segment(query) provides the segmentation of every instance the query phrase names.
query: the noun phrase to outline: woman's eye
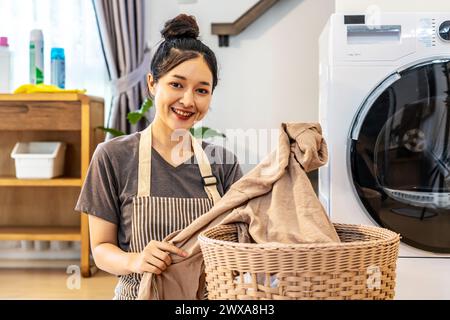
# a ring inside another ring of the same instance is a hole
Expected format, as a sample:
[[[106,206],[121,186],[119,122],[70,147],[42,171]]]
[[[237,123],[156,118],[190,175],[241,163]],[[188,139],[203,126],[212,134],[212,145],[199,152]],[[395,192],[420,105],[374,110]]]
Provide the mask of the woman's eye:
[[[201,94],[207,94],[210,92],[208,90],[204,89],[198,89],[197,91]]]
[[[180,83],[179,83],[174,82],[170,83],[170,87],[171,86],[175,88],[181,88],[182,87]]]

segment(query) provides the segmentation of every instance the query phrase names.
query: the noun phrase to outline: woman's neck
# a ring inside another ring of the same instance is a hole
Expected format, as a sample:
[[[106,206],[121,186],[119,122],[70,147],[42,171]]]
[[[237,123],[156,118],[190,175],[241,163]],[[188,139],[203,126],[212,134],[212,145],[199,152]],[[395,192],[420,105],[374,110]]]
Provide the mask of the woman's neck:
[[[162,121],[156,117],[152,124],[152,146],[157,150],[164,153],[171,152],[175,147],[180,148],[181,152],[185,151],[190,152],[191,150],[191,144],[189,131],[182,132],[182,130],[175,132]]]

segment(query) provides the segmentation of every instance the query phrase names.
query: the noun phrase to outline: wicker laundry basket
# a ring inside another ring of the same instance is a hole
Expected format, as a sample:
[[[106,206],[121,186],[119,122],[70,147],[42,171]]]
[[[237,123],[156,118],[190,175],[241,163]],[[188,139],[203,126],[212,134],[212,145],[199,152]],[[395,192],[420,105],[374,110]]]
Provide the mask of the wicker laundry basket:
[[[398,234],[383,228],[367,226],[343,224],[334,224],[342,243],[292,244],[293,245],[272,243],[260,244],[237,243],[237,225],[223,225],[214,227],[203,232],[198,236],[205,263],[208,299],[258,299],[393,299],[395,291],[396,267],[400,238]]]

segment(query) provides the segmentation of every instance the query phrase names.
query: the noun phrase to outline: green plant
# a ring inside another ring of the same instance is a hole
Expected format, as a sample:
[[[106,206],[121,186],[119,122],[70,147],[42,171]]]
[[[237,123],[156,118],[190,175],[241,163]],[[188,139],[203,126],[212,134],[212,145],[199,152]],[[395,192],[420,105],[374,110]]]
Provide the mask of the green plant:
[[[147,98],[142,104],[139,110],[137,111],[130,112],[127,114],[127,118],[130,124],[134,125],[138,123],[139,121],[144,120],[147,122],[149,122],[145,115],[153,106],[153,103],[151,99]],[[226,138],[225,134],[219,132],[215,130],[208,127],[200,127],[196,128],[191,128],[190,131],[192,135],[198,138],[202,138],[203,139],[212,137],[219,136]],[[126,134],[122,131],[111,128],[107,128],[102,126],[97,127],[115,137]]]

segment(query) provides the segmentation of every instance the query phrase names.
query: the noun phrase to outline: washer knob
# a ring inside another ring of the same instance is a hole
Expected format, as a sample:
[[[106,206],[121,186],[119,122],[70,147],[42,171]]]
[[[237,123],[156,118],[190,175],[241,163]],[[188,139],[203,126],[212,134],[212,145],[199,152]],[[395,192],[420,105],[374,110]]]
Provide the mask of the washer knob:
[[[448,21],[445,21],[440,24],[438,33],[440,38],[445,41],[450,41],[450,20],[446,20]]]

